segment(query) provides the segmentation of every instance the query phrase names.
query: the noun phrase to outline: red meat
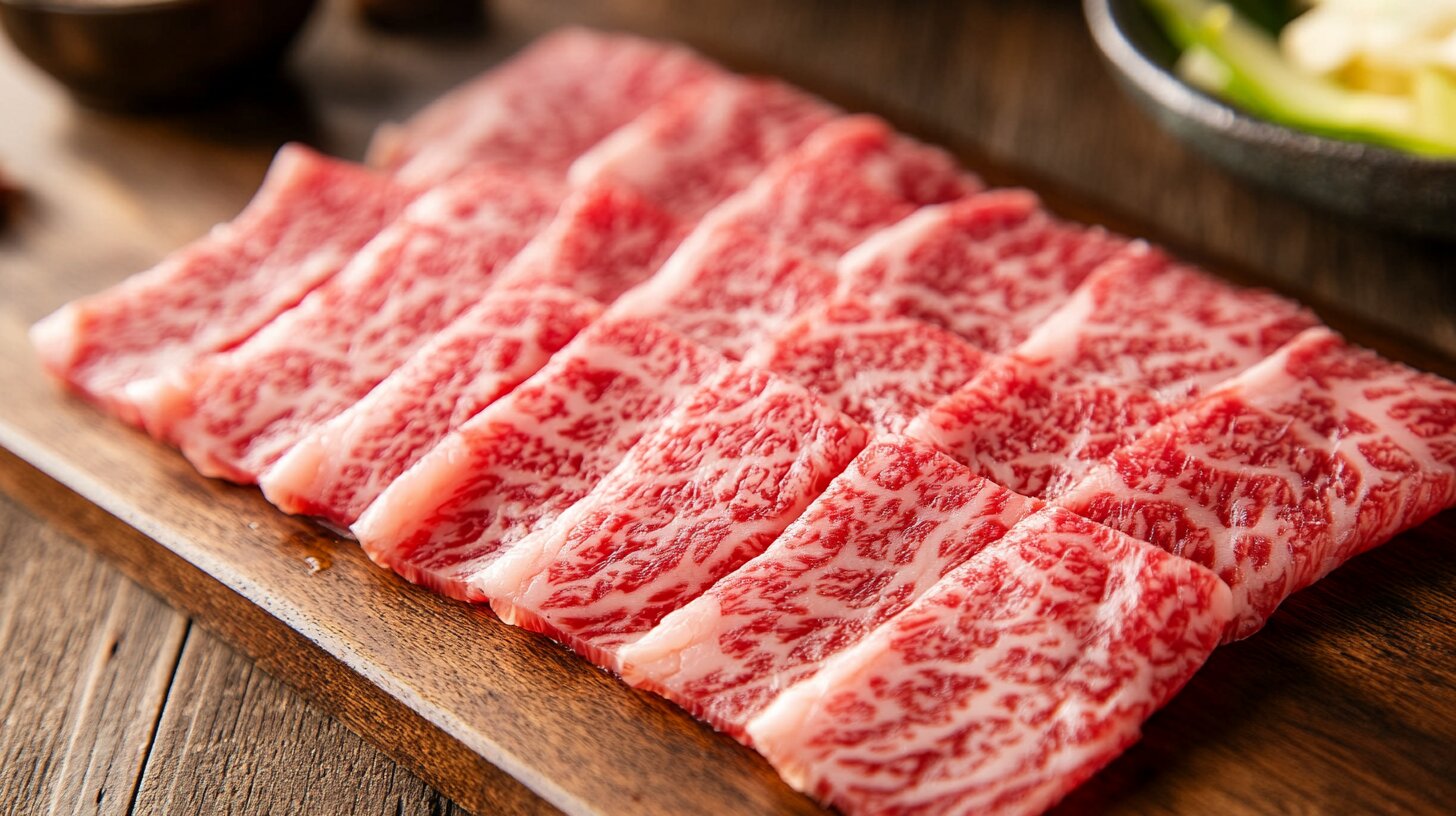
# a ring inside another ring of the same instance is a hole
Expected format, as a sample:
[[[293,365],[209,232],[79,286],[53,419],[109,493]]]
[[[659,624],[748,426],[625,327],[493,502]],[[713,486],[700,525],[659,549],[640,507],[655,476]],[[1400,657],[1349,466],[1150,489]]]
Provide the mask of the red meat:
[[[745,361],[792,379],[819,394],[854,419],[877,431],[900,432],[915,417],[971,379],[990,358],[963,339],[919,320],[892,316],[857,299],[838,299],[806,312],[783,332],[750,352]]]
[[[1078,293],[1010,354],[985,367],[971,382],[912,424],[907,433],[929,440],[979,473],[1021,493],[1051,499],[1070,487],[1088,470],[1197,395],[1260,360],[1317,320],[1300,306],[1268,293],[1232,287],[1190,268],[1170,264],[1161,254],[1135,247],[1108,263],[1083,284]]]
[[[32,339],[46,370],[80,393],[130,424],[142,424],[133,392],[145,393],[159,377],[169,376],[200,359],[237,345],[344,267],[351,257],[403,209],[411,197],[401,188],[363,168],[319,155],[300,145],[287,145],[280,150],[263,184],[248,207],[231,222],[214,228],[208,235],[169,256],[157,266],[104,291],[67,304],[32,328]]]
[[[1326,328],[1309,329],[1281,351],[1152,429],[1135,443],[1116,453],[1058,501],[1072,510],[1210,568],[1234,590],[1234,620],[1226,637],[1237,640],[1258,630],[1286,597],[1319,579],[1350,558],[1456,503],[1456,384],[1383,359],[1374,353],[1348,345]]]
[[[643,438],[609,476],[548,529],[523,541],[479,573],[472,583],[504,620],[558,638],[601,666],[617,670],[616,650],[642,636],[666,615],[763,550],[851,460],[865,443],[865,429],[797,386],[761,371],[728,364],[694,393],[656,431]]]
[[[903,814],[1038,814],[1046,809],[1137,740],[1142,723],[1184,685],[1213,649],[1229,616],[1229,591],[1211,572],[1055,507],[1028,517],[997,543],[986,546],[891,621],[830,661],[817,675],[789,689],[747,725],[748,736],[789,783],[852,816]]]
[[[287,512],[316,515],[345,529],[393,481],[449,433],[532,375],[600,313],[600,306],[561,290],[543,289],[535,292],[502,294],[484,300],[429,341],[403,365],[359,401],[307,435],[263,475],[259,482],[270,501]]]
[[[437,99],[402,125],[384,125],[377,131],[369,152],[370,163],[391,172],[403,184],[424,189],[485,164],[559,180],[580,154],[676,89],[706,77],[720,75],[720,70],[688,50],[626,35],[610,35],[572,27],[543,38],[511,60]]]
[[[898,436],[877,437],[785,533],[761,554],[711,587],[706,593],[666,617],[644,637],[620,651],[623,675],[632,684],[662,693],[717,728],[741,738],[747,721],[785,689],[813,674],[830,658],[850,647],[920,597],[945,574],[995,540],[1041,504],[987,482],[926,445]]]
[[[795,315],[826,299],[838,283],[833,266],[846,251],[874,231],[907,216],[920,206],[956,198],[979,187],[977,181],[958,170],[948,155],[895,134],[881,121],[862,116],[845,118],[820,128],[797,150],[774,164],[752,185],[711,212],[654,277],[623,297],[615,307],[618,314],[651,317],[737,360],[754,344],[781,330]]]
[[[720,356],[647,320],[603,318],[583,332],[533,377],[453,431],[383,492],[351,528],[371,558],[410,579],[458,599],[485,600],[469,583],[472,577],[522,538],[546,526],[588,493],[627,453],[644,433],[659,425],[691,389],[724,364]]]
[[[1070,295],[1092,270],[1127,244],[1126,240],[1103,230],[1059,221],[1042,210],[1035,195],[1021,190],[996,190],[925,209],[878,233],[848,254],[840,264],[841,293],[864,299],[892,314],[919,319],[956,333],[984,351],[1004,352],[1021,341]]]

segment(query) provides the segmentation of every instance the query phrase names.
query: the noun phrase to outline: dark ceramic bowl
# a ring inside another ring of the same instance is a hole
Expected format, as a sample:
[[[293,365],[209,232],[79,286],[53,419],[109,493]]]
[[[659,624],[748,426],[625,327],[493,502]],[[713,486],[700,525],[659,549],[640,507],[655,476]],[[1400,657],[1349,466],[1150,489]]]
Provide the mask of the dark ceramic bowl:
[[[1122,85],[1165,128],[1229,170],[1256,183],[1340,213],[1417,234],[1456,240],[1456,160],[1426,158],[1378,146],[1317,136],[1257,118],[1187,85],[1171,71],[1178,52],[1139,0],[1084,0],[1084,10],[1096,43]]]
[[[314,0],[23,0],[0,0],[0,24],[25,56],[67,87],[81,101],[96,106],[127,109],[165,107],[198,100],[225,86],[272,72],[314,6]]]

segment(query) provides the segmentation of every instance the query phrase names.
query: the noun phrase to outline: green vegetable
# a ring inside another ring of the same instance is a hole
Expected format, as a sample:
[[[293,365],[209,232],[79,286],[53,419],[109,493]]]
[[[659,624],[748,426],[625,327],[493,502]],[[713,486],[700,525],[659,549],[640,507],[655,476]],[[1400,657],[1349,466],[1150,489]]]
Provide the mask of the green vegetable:
[[[1303,11],[1301,5],[1291,0],[1229,0],[1229,4],[1250,21],[1272,34],[1278,34],[1283,27]]]
[[[1347,89],[1331,80],[1301,72],[1286,61],[1273,36],[1241,16],[1226,3],[1203,0],[1143,0],[1160,19],[1174,42],[1184,50],[1177,69],[1186,80],[1264,118],[1321,135],[1376,143],[1422,154],[1456,156],[1456,81],[1441,71],[1424,72],[1416,93],[1410,97]]]

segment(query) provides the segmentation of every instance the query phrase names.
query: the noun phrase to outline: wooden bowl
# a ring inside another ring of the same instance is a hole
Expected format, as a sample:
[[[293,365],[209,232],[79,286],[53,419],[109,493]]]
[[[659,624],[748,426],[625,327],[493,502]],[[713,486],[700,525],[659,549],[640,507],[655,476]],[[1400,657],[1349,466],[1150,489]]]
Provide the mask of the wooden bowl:
[[[196,101],[229,85],[273,72],[314,5],[314,0],[0,0],[0,23],[23,55],[66,86],[82,102],[99,107],[132,109],[170,106]]]
[[[1420,235],[1456,240],[1456,160],[1429,158],[1374,145],[1322,137],[1255,117],[1183,82],[1172,70],[1178,51],[1139,0],[1084,0],[1084,11],[1097,46],[1125,90],[1167,130],[1230,171],[1260,185],[1346,215]]]

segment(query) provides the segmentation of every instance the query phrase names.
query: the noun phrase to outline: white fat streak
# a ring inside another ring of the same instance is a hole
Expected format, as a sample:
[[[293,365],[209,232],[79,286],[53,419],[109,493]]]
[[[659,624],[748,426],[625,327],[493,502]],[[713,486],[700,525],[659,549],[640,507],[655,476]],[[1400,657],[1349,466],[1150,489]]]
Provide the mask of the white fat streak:
[[[203,370],[239,378],[274,353],[304,354],[315,361],[333,361],[349,372],[352,382],[373,382],[388,376],[403,355],[429,340],[428,334],[391,331],[392,327],[409,325],[401,316],[419,303],[440,302],[453,312],[481,288],[484,278],[475,270],[461,267],[456,274],[439,277],[414,274],[416,259],[448,252],[449,239],[430,228],[416,226],[423,222],[460,229],[468,226],[476,235],[519,231],[521,220],[508,214],[510,209],[484,204],[463,224],[451,205],[472,183],[440,187],[412,203],[403,217],[371,240],[334,278],[306,296],[298,306],[280,315],[245,344],[205,366]],[[253,398],[232,436],[258,432],[297,407],[329,403],[340,384],[323,377],[302,390],[278,387],[270,379],[252,393]],[[358,314],[344,332],[335,331],[336,307],[329,297],[362,294],[386,284],[392,292],[380,308]],[[195,427],[185,431],[182,446],[204,459],[213,443]],[[288,432],[277,440],[258,440],[253,449],[261,453],[290,446],[294,435]],[[311,255],[308,264],[326,265],[333,262],[329,252]]]
[[[417,145],[420,149],[395,171],[395,178],[403,184],[414,186],[429,185],[452,176],[474,157],[476,144],[490,133],[511,127],[516,111],[505,103],[498,94],[482,94],[469,101],[469,115],[465,120],[449,130],[432,134],[430,140]],[[409,125],[398,129],[397,144],[408,140]]]
[[[416,394],[416,388],[439,377],[437,358],[444,349],[461,344],[479,346],[493,339],[509,336],[519,339],[526,347],[541,334],[545,316],[532,313],[522,323],[506,326],[489,316],[501,302],[532,297],[570,310],[579,299],[564,290],[547,288],[531,294],[506,294],[483,301],[466,311],[417,350],[407,360],[358,401],[333,418],[312,430],[262,476],[259,484],[272,501],[286,511],[298,497],[316,498],[345,477],[344,470],[353,464],[366,473],[364,480],[353,485],[352,494],[357,497],[375,497],[388,485],[384,475],[394,465],[408,463],[361,461],[360,449],[382,423],[393,423],[402,412],[410,411],[416,398],[442,399],[447,394]],[[484,372],[467,386],[467,392],[447,395],[458,402],[481,389],[481,381],[495,377],[515,377],[515,373],[504,371]],[[470,417],[459,415],[458,405],[447,427],[430,429],[442,435],[457,427]],[[519,365],[529,365],[523,352]]]
[[[681,672],[684,659],[693,660],[692,651],[704,644],[708,633],[721,631],[723,627],[723,612],[717,595],[709,590],[683,607],[669,613],[659,624],[638,640],[623,647],[617,655],[623,678],[634,686],[650,680],[664,686],[674,685],[670,681]],[[751,568],[747,564],[742,569]]]
[[[863,275],[865,268],[877,263],[887,263],[892,270],[904,269],[907,264],[909,254],[933,235],[952,214],[950,204],[937,204],[923,207],[900,221],[874,232],[842,256],[838,264],[840,287],[837,294],[842,297],[853,295],[872,297],[873,293],[856,291],[857,279]],[[890,279],[898,277],[892,271]]]
[[[29,331],[29,337],[46,369],[54,373],[64,375],[74,366],[80,349],[83,324],[81,307],[75,300],[64,305],[32,326]]]
[[[1300,585],[1324,576],[1354,553],[1374,542],[1352,540],[1366,493],[1379,485],[1386,474],[1362,453],[1359,446],[1366,441],[1390,440],[1413,458],[1424,476],[1452,472],[1452,468],[1436,459],[1429,440],[1418,437],[1403,423],[1390,418],[1394,405],[1415,395],[1410,379],[1417,372],[1404,366],[1395,367],[1382,380],[1338,380],[1317,384],[1295,379],[1288,371],[1288,358],[1305,348],[1327,342],[1338,336],[1322,326],[1304,332],[1271,357],[1230,382],[1223,391],[1236,394],[1254,408],[1266,409],[1312,387],[1330,398],[1342,415],[1357,415],[1375,424],[1371,434],[1354,434],[1332,439],[1317,438],[1305,428],[1303,432],[1311,445],[1349,462],[1360,478],[1361,494],[1346,502],[1338,502],[1332,494],[1325,499],[1334,516],[1328,550],[1311,565],[1316,573],[1290,579]],[[1399,503],[1420,488],[1421,476],[1394,475],[1401,485]],[[1377,539],[1395,534],[1395,528],[1375,532]],[[1368,353],[1351,347],[1346,353],[1359,354]]]
[[[574,162],[568,172],[568,181],[575,186],[583,186],[602,179],[616,180],[643,187],[655,186],[672,166],[671,156],[690,156],[709,160],[722,135],[730,130],[745,94],[750,87],[745,79],[731,76],[716,76],[692,85],[697,94],[692,111],[691,127],[685,139],[667,140],[663,132],[683,118],[681,107],[671,103],[653,108],[617,130]],[[681,128],[673,131],[674,138],[681,135]]]
[[[356,416],[357,403],[344,412],[320,426],[297,442],[259,477],[259,486],[266,498],[279,509],[289,514],[298,513],[302,508],[298,498],[315,495],[326,467],[334,464],[340,449],[338,438],[339,432],[350,424]]]
[[[864,124],[855,117],[849,117],[818,129],[799,147],[757,175],[748,186],[712,209],[652,277],[625,293],[612,307],[611,314],[644,316],[666,319],[676,312],[672,304],[676,294],[693,287],[705,268],[704,259],[712,257],[715,244],[743,217],[784,196],[785,184],[807,164],[811,166],[823,154],[832,152],[845,132],[853,133]],[[893,187],[897,159],[882,153],[856,168],[865,182],[888,189]],[[742,336],[761,336],[763,326],[754,325],[756,316],[736,311],[700,311],[694,317],[706,320],[720,319],[727,325],[738,325]],[[806,203],[799,199],[786,199],[775,204],[793,220],[792,211]],[[796,242],[791,237],[781,249],[792,252]],[[824,231],[840,226],[821,222],[815,228]]]
[[[1388,437],[1418,460],[1425,469],[1436,471],[1452,469],[1435,459],[1428,441],[1413,434],[1407,426],[1390,418],[1390,411],[1396,403],[1413,397],[1408,378],[1416,375],[1415,370],[1400,365],[1383,380],[1337,381],[1325,389],[1343,413],[1358,415],[1376,424],[1375,438]],[[1230,381],[1229,388],[1251,404],[1264,407],[1309,384],[1292,378],[1287,371],[1288,358],[1307,346],[1320,344],[1337,335],[1326,327],[1315,327],[1304,332],[1258,366],[1250,369],[1236,381]],[[1336,441],[1349,448],[1352,456],[1360,456],[1352,447],[1362,438],[1350,437]],[[1387,392],[1377,399],[1372,396],[1376,390]],[[1352,348],[1350,353],[1363,353]]]
[[[758,210],[777,197],[786,177],[807,158],[823,152],[845,120],[839,125],[832,124],[815,132],[804,144],[757,175],[749,185],[709,211],[653,276],[622,295],[612,307],[609,314],[655,317],[663,314],[670,306],[674,294],[692,285],[703,270],[703,259],[711,257],[713,248],[743,215]]]
[[[387,565],[394,554],[394,548],[418,526],[421,520],[434,512],[468,473],[466,466],[470,460],[467,437],[457,433],[445,438],[423,458],[392,483],[365,511],[350,529],[373,560]]]
[[[676,292],[691,284],[702,269],[704,258],[710,255],[722,229],[714,216],[716,209],[693,229],[654,275],[621,295],[607,312],[607,317],[656,317],[662,314]]]
[[[179,402],[185,398],[201,401],[211,400],[205,389],[214,381],[229,382],[239,378],[253,379],[249,374],[275,353],[301,352],[315,359],[337,359],[347,356],[349,337],[318,332],[310,326],[319,321],[332,322],[332,308],[325,299],[329,292],[359,287],[358,278],[370,276],[381,265],[380,254],[396,241],[408,236],[396,228],[388,230],[370,242],[336,278],[310,293],[295,307],[281,314],[241,346],[206,361],[185,382],[177,381],[168,389],[177,392],[168,401]],[[315,382],[306,391],[280,390],[270,378],[263,378],[251,393],[252,401],[245,407],[233,406],[235,421],[230,423],[229,438],[257,433],[283,414],[297,406],[311,404],[309,394],[333,389],[332,382]],[[185,420],[175,429],[176,441],[186,455],[203,469],[209,470],[214,448],[225,442],[224,438],[207,432],[200,423]],[[161,402],[154,389],[151,393],[138,391],[137,398],[148,404]],[[153,414],[163,409],[153,407],[144,412]]]
[[[1084,284],[1074,291],[1070,298],[1054,311],[1035,328],[1028,337],[1011,351],[1014,355],[1035,365],[1051,368],[1061,368],[1076,349],[1092,319],[1095,307],[1093,288]]]
[[[1039,290],[1045,297],[1061,294],[1064,285],[1055,274],[1042,283],[1027,274],[1031,268],[1048,265],[1052,261],[1038,256],[1006,255],[1003,247],[1029,230],[1037,231],[1055,228],[1032,195],[1021,190],[974,194],[962,200],[924,207],[902,221],[877,231],[840,259],[840,295],[855,294],[877,304],[912,299],[923,309],[937,313],[949,328],[962,332],[983,329],[990,315],[1006,311],[1005,292],[1001,286],[975,287],[975,280],[990,279],[1003,282],[1024,296]],[[965,288],[943,292],[917,280],[917,270],[908,260],[915,251],[938,241],[956,241],[956,235],[945,235],[946,223],[971,206],[1004,206],[1006,198],[1019,199],[1023,205],[1031,207],[1028,220],[971,242],[962,241],[963,265],[984,265],[979,274],[964,276]],[[885,282],[873,286],[866,280],[867,268],[876,263],[885,265]],[[1054,256],[1061,248],[1055,240],[1043,251]],[[1046,310],[1049,306],[1030,310],[1037,313]]]

